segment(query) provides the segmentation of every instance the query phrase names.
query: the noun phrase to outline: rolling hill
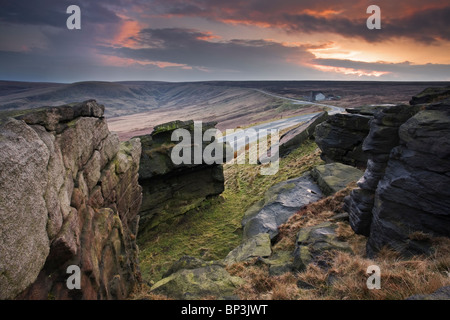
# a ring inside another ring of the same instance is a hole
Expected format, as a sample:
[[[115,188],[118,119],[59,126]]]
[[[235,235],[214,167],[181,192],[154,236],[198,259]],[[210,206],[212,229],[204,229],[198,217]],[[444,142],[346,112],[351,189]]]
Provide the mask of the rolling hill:
[[[137,81],[115,82],[95,81],[79,82],[70,84],[0,81],[0,111],[14,111],[45,106],[54,106],[93,99],[106,106],[105,115],[112,131],[117,131],[122,138],[128,138],[135,134],[142,134],[151,130],[155,125],[174,120],[190,120],[217,121],[219,129],[233,128],[270,120],[318,111],[323,108],[310,105],[303,106],[295,105],[285,100],[265,94],[259,90],[290,98],[307,99],[311,92],[321,92],[330,100],[321,102],[345,108],[377,103],[407,103],[411,95],[429,86],[448,85],[448,83],[405,82],[311,81],[220,81],[177,83],[150,81]]]

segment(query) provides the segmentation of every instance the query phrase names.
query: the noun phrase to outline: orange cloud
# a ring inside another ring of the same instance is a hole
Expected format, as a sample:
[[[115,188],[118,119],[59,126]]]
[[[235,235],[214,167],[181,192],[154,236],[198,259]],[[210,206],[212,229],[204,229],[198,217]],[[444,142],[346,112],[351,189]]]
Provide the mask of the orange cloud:
[[[132,37],[136,36],[143,27],[138,21],[131,20],[124,16],[119,16],[124,20],[119,28],[119,32],[116,35],[113,40],[113,45],[129,47],[132,47],[136,45],[136,41]]]
[[[217,35],[215,35],[211,32],[207,31],[202,33],[204,34],[195,38],[198,40],[208,41],[216,39],[220,39],[221,37]]]
[[[170,67],[178,67],[184,69],[191,69],[193,68],[185,64],[176,63],[161,61],[147,61],[121,57],[108,55],[100,55],[102,64],[106,66],[123,67],[131,66],[136,65],[144,66],[149,65],[154,65],[162,69]]]
[[[359,77],[366,76],[374,77],[378,77],[389,74],[391,72],[383,71],[378,71],[366,70],[350,68],[342,67],[328,66],[312,64],[308,65],[315,69],[326,72],[331,72],[338,73],[346,75],[355,75]]]
[[[226,24],[237,25],[242,25],[255,26],[263,28],[270,28],[274,26],[268,22],[257,21],[253,20],[235,19],[220,19],[218,20]]]
[[[316,10],[304,9],[297,13],[300,14],[306,14],[318,17],[324,17],[326,18],[332,16],[338,15],[344,12],[344,10]]]

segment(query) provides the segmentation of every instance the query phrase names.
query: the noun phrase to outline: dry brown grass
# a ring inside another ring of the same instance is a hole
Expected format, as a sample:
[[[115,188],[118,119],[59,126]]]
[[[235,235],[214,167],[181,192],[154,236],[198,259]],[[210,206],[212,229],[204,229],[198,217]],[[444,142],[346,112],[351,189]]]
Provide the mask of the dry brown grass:
[[[279,234],[277,243],[274,247],[274,250],[290,250],[294,248],[295,244],[295,237],[299,230],[302,228],[316,225],[327,220],[336,214],[342,212],[343,200],[351,191],[355,186],[354,182],[346,188],[329,197],[323,199],[308,205],[300,211],[292,216],[287,222],[279,227]]]
[[[293,273],[289,273],[279,276],[269,276],[268,266],[264,265],[255,265],[255,260],[248,262],[240,262],[228,267],[227,270],[231,275],[240,277],[246,281],[236,292],[240,298],[250,300],[293,300],[299,298],[299,292],[296,283],[296,277]]]
[[[371,299],[380,300],[403,299],[416,294],[429,294],[441,287],[450,284],[450,278],[448,274],[450,270],[450,239],[446,238],[433,239],[436,251],[434,255],[429,257],[417,256],[404,261],[396,253],[385,250],[379,254],[377,258],[369,259],[357,254],[351,254],[343,252],[336,252],[329,270],[324,270],[314,265],[309,265],[306,271],[297,275],[302,280],[313,285],[315,289],[302,293],[301,298],[318,299],[350,299],[354,300]],[[367,277],[366,270],[369,265],[376,265],[380,267],[381,273],[381,290],[369,290],[366,285]],[[327,279],[331,273],[335,280],[331,285],[327,284]]]
[[[403,261],[395,252],[384,250],[375,259],[368,259],[361,255],[335,251],[326,253],[330,269],[324,269],[314,264],[310,264],[305,271],[298,273],[287,273],[281,276],[269,276],[268,266],[255,264],[255,262],[238,263],[227,268],[231,274],[243,278],[246,282],[236,292],[241,299],[260,300],[395,300],[401,300],[416,294],[429,294],[443,286],[450,285],[450,239],[446,238],[433,239],[436,254],[428,257],[418,256]],[[368,290],[366,283],[369,276],[366,272],[370,265],[378,265],[381,270],[381,290]],[[309,288],[299,288],[296,283],[300,281],[310,286]]]
[[[410,238],[417,240],[427,240],[433,244],[434,254],[430,256],[417,256],[407,259],[403,258],[397,253],[388,249],[381,250],[376,258],[370,259],[365,256],[366,237],[355,235],[347,222],[338,222],[337,234],[340,240],[349,242],[354,253],[335,251],[326,252],[322,255],[321,260],[326,260],[329,267],[325,268],[314,264],[309,264],[304,272],[292,272],[279,276],[270,276],[268,266],[255,259],[251,261],[236,263],[226,268],[231,275],[240,277],[245,281],[235,292],[243,300],[396,300],[403,299],[416,294],[429,294],[441,287],[450,284],[450,238],[432,238],[426,234],[418,232],[411,234]],[[284,225],[280,229],[280,235],[277,242],[273,247],[273,251],[284,250],[290,250],[294,248],[296,235],[301,228],[318,224],[327,220],[334,215],[342,211],[343,199],[355,187],[352,185],[332,196],[328,197],[310,205],[296,214]],[[367,268],[372,265],[380,266],[381,273],[381,290],[369,290],[366,284],[368,277]],[[132,299],[166,300],[167,297],[150,293],[146,290],[140,290]],[[204,297],[209,301],[216,297]]]
[[[309,300],[400,300],[416,294],[429,294],[443,286],[450,285],[450,238],[431,238],[428,234],[418,233],[411,234],[411,238],[431,241],[434,249],[434,254],[430,256],[417,256],[407,259],[403,258],[397,253],[388,249],[384,249],[379,252],[376,258],[370,259],[365,256],[366,238],[355,234],[347,222],[338,222],[337,234],[341,240],[349,241],[354,253],[334,251],[324,253],[322,259],[328,262],[329,268],[324,268],[314,264],[310,264],[305,271],[298,273],[287,273],[281,276],[270,276],[267,266],[259,264],[255,261],[235,264],[226,269],[232,274],[241,277],[247,281],[236,292],[241,299],[273,299],[290,300],[294,299]],[[332,196],[310,205],[295,215],[284,225],[280,229],[281,233],[278,242],[273,246],[274,251],[294,248],[296,235],[301,228],[321,223],[342,210],[342,200],[351,190],[355,186],[350,186]],[[381,271],[381,290],[369,290],[366,283],[369,276],[366,269],[373,264],[379,266]],[[297,286],[298,281],[304,285]]]

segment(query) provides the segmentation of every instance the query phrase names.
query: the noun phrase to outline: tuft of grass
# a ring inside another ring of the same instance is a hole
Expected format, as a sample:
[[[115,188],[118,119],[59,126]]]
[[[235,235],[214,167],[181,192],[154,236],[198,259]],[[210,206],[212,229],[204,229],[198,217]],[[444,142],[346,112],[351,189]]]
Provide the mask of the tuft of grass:
[[[363,300],[402,300],[412,295],[419,294],[429,294],[443,286],[450,285],[450,278],[448,274],[450,266],[449,253],[450,239],[446,238],[433,239],[436,251],[434,255],[428,257],[416,256],[406,260],[399,258],[397,254],[392,252],[388,253],[386,249],[374,259],[369,259],[357,254],[351,254],[344,252],[335,252],[330,270],[324,270],[314,265],[309,265],[306,271],[297,275],[299,279],[312,284],[315,288],[304,295],[311,299],[340,299]],[[365,274],[369,265],[376,265],[380,267],[381,273],[381,290],[369,290],[366,285],[369,274]],[[335,280],[331,285],[327,284],[327,279],[331,273]]]
[[[298,212],[289,218],[287,222],[279,227],[279,231],[278,240],[274,247],[274,250],[293,250],[295,246],[295,241],[297,233],[299,232],[301,228],[313,226],[325,221],[338,213],[342,213],[343,199],[350,194],[351,190],[355,188],[356,184],[352,182],[350,185],[335,194],[308,205]],[[343,236],[344,231],[344,227],[338,228],[338,235]],[[346,236],[350,235],[347,228]],[[350,230],[350,234],[354,234],[353,231]]]

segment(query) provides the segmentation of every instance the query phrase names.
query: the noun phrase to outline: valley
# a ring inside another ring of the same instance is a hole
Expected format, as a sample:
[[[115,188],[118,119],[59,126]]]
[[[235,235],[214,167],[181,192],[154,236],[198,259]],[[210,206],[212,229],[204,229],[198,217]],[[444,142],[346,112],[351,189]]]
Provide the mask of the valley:
[[[334,106],[343,108],[374,104],[388,104],[407,103],[412,95],[430,86],[444,85],[447,83],[413,82],[302,81],[219,81],[179,83],[148,81],[104,82],[92,81],[67,84],[0,81],[0,111],[12,111],[47,106],[55,106],[93,98],[106,106],[105,115],[108,119],[108,125],[111,131],[117,132],[121,140],[126,140],[134,136],[150,133],[155,125],[175,120],[189,120],[216,121],[218,129],[223,130],[244,127],[257,123],[288,118],[305,114],[315,113]],[[308,101],[313,93],[322,93],[327,99],[320,101]],[[300,104],[297,100],[306,101]]]

